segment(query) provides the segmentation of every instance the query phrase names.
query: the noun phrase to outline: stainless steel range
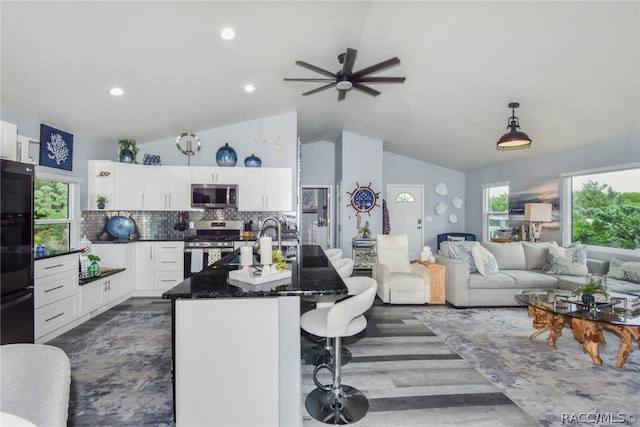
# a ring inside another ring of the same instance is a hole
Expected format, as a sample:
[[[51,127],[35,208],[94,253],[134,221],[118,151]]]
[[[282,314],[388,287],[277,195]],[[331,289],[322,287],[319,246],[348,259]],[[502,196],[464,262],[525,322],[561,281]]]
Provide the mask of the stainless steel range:
[[[201,220],[195,222],[194,227],[196,234],[184,238],[184,278],[190,277],[194,273],[200,271],[216,260],[234,250],[234,242],[241,240],[243,224],[243,221],[231,220]]]

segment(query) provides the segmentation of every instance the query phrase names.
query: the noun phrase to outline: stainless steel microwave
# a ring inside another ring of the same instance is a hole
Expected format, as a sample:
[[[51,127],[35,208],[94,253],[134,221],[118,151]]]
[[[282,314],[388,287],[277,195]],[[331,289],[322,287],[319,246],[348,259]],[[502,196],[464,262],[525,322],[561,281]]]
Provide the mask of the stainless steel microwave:
[[[195,208],[218,208],[237,207],[237,185],[217,184],[191,184],[191,206]]]

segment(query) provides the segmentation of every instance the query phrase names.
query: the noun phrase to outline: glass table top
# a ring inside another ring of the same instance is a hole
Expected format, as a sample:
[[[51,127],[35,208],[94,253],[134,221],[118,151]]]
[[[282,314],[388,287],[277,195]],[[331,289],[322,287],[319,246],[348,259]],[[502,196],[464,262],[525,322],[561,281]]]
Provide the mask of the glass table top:
[[[626,326],[640,326],[640,311],[638,311],[638,296],[611,292],[607,303],[597,303],[590,305],[583,304],[570,290],[547,289],[545,290],[525,290],[516,296],[516,302],[566,316],[580,319]]]

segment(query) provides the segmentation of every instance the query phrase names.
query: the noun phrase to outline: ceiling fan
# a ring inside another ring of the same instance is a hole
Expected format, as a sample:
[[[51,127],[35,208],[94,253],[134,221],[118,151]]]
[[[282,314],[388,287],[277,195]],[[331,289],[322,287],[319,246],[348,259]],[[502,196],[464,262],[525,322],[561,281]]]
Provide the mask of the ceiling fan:
[[[396,57],[387,60],[354,72],[353,69],[357,55],[357,50],[349,48],[338,56],[339,63],[342,64],[342,68],[335,73],[329,71],[315,66],[303,61],[296,61],[295,64],[323,75],[328,78],[284,78],[285,81],[315,82],[319,83],[330,82],[301,95],[305,96],[313,94],[335,87],[338,91],[338,101],[344,100],[348,91],[352,89],[359,91],[372,96],[379,96],[380,92],[364,84],[404,83],[406,77],[372,77],[370,76],[401,64],[400,60]]]

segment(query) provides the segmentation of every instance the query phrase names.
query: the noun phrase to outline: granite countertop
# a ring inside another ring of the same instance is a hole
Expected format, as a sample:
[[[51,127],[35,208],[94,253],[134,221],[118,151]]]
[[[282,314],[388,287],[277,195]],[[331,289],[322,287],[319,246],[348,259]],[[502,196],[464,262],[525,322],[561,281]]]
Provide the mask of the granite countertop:
[[[78,253],[81,251],[79,250],[47,250],[45,254],[46,255],[38,255],[34,252],[34,261],[40,260],[62,256],[71,254]]]
[[[110,267],[106,268],[102,268],[100,276],[87,277],[79,279],[79,284],[80,286],[111,276],[121,272],[125,270],[125,268],[113,268]]]
[[[292,278],[259,285],[235,282],[230,285],[228,276],[229,271],[239,269],[238,265],[229,264],[213,265],[185,280],[181,283],[163,294],[163,299],[187,299],[259,297],[300,296],[323,295],[346,295],[348,290],[342,279],[330,263],[320,246],[310,245],[302,245],[300,251],[301,255],[299,260],[290,264]],[[237,249],[233,254],[238,255],[241,250]]]

